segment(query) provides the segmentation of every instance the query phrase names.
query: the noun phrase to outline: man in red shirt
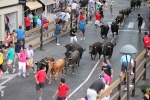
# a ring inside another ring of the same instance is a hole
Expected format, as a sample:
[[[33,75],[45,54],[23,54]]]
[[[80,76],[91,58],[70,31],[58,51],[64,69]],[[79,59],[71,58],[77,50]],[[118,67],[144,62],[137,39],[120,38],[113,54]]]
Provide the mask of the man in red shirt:
[[[43,25],[49,23],[49,21],[45,18],[43,21]],[[45,26],[43,30],[45,33],[48,29],[48,26]],[[48,33],[47,36],[48,38]],[[44,36],[45,38],[45,35]]]
[[[143,33],[146,35],[143,37],[144,48],[145,47],[147,51],[148,49],[148,56],[150,53],[150,37],[148,36],[148,32]]]
[[[66,83],[65,85],[65,80],[66,79],[62,78],[60,80],[60,86],[59,84],[58,89],[52,98],[53,98],[57,95],[58,95],[56,100],[64,100],[69,97],[70,93],[70,88]],[[68,91],[68,96],[67,94]]]
[[[79,19],[79,21],[82,21],[84,18],[83,14],[84,13],[80,12]]]
[[[51,79],[47,77],[46,72],[46,67],[44,66],[42,66],[42,70],[40,70],[36,73],[35,78],[36,84],[37,82],[36,88],[38,92],[39,90],[40,94],[39,100],[42,100],[43,88],[44,88],[45,78],[49,80],[49,82],[49,84],[51,80],[50,80]]]
[[[101,16],[99,10],[95,15],[95,30],[97,30],[97,27],[101,25],[100,24]]]
[[[30,20],[27,15],[25,18],[25,21],[26,31],[30,30],[31,22],[30,24]]]

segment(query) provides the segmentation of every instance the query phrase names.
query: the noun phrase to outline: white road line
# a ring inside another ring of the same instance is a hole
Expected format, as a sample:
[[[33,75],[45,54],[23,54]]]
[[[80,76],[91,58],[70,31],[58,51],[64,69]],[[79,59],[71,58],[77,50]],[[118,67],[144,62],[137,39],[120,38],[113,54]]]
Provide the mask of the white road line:
[[[129,31],[134,32],[140,32],[137,30],[118,30],[120,31],[127,32],[131,32]],[[143,32],[149,32],[147,31],[140,31]]]
[[[108,22],[109,27],[111,27],[112,22]]]
[[[88,76],[85,81],[78,86],[70,95],[69,98],[77,92],[89,79],[92,75],[94,71],[99,63],[103,56],[102,54],[100,60],[97,61],[97,62]],[[116,36],[114,36],[114,38],[110,41],[113,42],[113,40],[114,40]],[[67,100],[67,99],[66,98],[66,100]]]
[[[129,22],[128,27],[129,28],[133,28],[134,26],[134,22]]]
[[[145,26],[145,23],[143,23],[141,27],[142,28],[146,27]]]

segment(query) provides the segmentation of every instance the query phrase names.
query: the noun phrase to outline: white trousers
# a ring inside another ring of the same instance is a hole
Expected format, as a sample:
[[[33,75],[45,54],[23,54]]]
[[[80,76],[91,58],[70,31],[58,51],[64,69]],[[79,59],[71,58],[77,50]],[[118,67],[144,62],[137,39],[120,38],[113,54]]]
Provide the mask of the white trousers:
[[[20,76],[23,71],[23,76],[26,77],[26,62],[18,62],[19,68],[19,74],[18,72],[19,76]]]
[[[75,36],[71,36],[70,40],[72,44],[74,41],[77,42],[77,37]]]
[[[88,88],[87,93],[88,100],[97,100],[97,92],[91,89],[89,89]]]

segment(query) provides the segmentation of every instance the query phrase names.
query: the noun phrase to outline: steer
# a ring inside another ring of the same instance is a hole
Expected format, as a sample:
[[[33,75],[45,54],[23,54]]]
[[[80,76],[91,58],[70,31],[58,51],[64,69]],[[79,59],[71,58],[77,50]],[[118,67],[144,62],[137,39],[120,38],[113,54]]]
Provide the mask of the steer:
[[[107,25],[101,25],[100,28],[101,28],[101,32],[100,32],[102,39],[104,39],[103,35],[104,35],[106,39],[109,29],[109,26]]]
[[[132,0],[130,3],[131,9],[134,8],[135,9],[136,2],[134,1],[136,0]]]
[[[104,61],[105,59],[106,61],[106,57],[104,56],[108,56],[109,59],[111,59],[113,51],[113,49],[116,44],[114,41],[114,45],[112,42],[108,42],[104,45],[103,50]]]
[[[94,62],[98,52],[99,54],[99,60],[102,53],[102,43],[98,42],[95,42],[93,45],[89,46],[89,53],[91,54],[91,58]],[[94,54],[94,58],[92,57]]]
[[[140,8],[141,4],[141,0],[136,0],[136,4],[137,8]]]
[[[64,59],[58,59],[57,61],[53,62],[49,61],[48,63],[49,67],[50,79],[52,74],[53,76],[54,74],[54,80],[57,80],[58,74],[58,73],[62,71],[62,75],[65,67],[65,63]]]
[[[72,72],[74,75],[74,68],[75,64],[79,64],[78,65],[79,68],[80,58],[80,54],[78,50],[74,50],[76,51],[70,52],[70,56],[65,58],[65,63],[66,67],[65,74],[66,76],[67,69],[68,67],[72,67]]]
[[[46,66],[46,73],[47,73],[49,68],[48,63],[48,61],[54,62],[54,58],[52,56],[48,56],[39,61],[34,63],[37,65],[37,71],[41,70],[42,66]]]
[[[116,35],[118,35],[119,26],[116,21],[114,22],[112,22],[111,26],[111,30],[113,34],[113,38],[114,36],[114,32],[116,32],[115,36]]]

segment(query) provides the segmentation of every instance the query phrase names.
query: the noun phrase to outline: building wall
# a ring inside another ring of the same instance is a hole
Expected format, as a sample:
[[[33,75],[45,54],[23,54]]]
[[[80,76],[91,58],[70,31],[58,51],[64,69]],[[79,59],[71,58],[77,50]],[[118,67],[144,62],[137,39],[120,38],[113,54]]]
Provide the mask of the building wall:
[[[19,0],[0,0],[0,7],[3,7],[11,5],[18,4]]]
[[[0,34],[1,32],[0,36],[0,40],[4,40],[4,39],[6,35],[5,28],[4,17],[7,16],[8,17],[10,22],[9,23],[9,27],[11,32],[13,29],[18,29],[18,26],[21,25],[22,25],[22,18],[23,20],[22,16],[23,18],[22,9],[22,5],[15,5],[17,6],[13,6],[1,9],[0,16],[0,27],[1,25],[0,30]]]

